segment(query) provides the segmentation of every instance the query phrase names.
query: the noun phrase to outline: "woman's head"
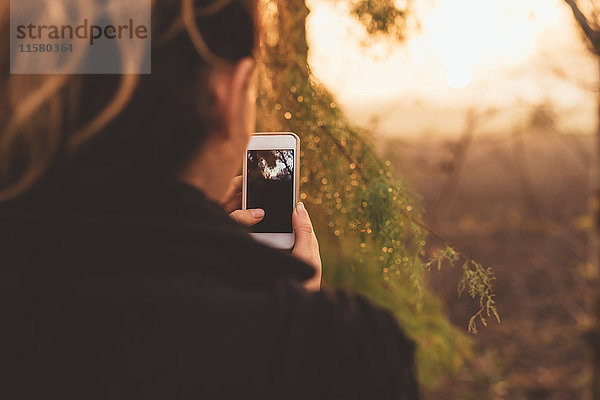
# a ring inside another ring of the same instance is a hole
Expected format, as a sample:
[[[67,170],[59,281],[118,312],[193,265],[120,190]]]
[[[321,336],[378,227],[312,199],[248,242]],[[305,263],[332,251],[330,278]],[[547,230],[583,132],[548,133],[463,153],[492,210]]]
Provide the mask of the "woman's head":
[[[254,121],[254,55],[258,45],[259,29],[256,0],[158,0],[153,2],[152,19],[152,75],[10,75],[8,0],[0,0],[0,32],[3,39],[0,45],[0,201],[16,197],[42,182],[65,180],[72,182],[91,182],[125,175],[152,178],[182,178],[205,187],[214,198],[226,189],[226,183],[214,183],[235,173]],[[214,176],[214,182],[207,182],[207,176]],[[121,54],[123,61],[127,60],[127,54]]]

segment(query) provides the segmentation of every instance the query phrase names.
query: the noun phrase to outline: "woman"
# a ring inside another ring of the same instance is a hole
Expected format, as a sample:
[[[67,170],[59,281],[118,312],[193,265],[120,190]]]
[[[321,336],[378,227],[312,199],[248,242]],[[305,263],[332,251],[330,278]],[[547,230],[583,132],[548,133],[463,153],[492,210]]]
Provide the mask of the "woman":
[[[299,203],[292,214],[296,245],[290,257],[253,241],[246,227],[261,220],[262,210],[240,210],[240,178],[235,178],[255,121],[255,51],[260,35],[256,0],[205,2],[162,0],[152,7],[152,75],[53,75],[45,76],[9,75],[8,44],[3,40],[0,58],[0,307],[3,324],[0,335],[0,397],[8,399],[55,398],[67,399],[232,398],[288,399],[377,398],[416,399],[418,395],[413,370],[413,346],[389,315],[360,297],[340,291],[320,290],[321,263],[317,241],[305,206]],[[0,0],[1,37],[9,38],[8,0]]]

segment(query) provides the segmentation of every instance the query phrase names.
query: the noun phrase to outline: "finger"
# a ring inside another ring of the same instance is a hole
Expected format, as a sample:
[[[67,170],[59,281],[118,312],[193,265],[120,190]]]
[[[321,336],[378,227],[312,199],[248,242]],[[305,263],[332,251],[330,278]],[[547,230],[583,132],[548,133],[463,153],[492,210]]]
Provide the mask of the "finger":
[[[260,209],[252,209],[248,210],[237,210],[231,213],[229,216],[239,223],[246,226],[250,226],[254,225],[259,222],[263,219],[265,214],[264,210]]]
[[[311,291],[316,291],[320,290],[322,271],[322,267],[319,249],[319,245],[309,216],[303,203],[298,203],[292,215],[292,222],[296,239],[294,248],[292,255],[304,261],[315,268],[315,275],[303,283],[304,287]]]
[[[232,211],[237,210],[241,209],[242,201],[242,196],[241,192],[234,195],[222,205],[227,212],[234,212]]]
[[[319,252],[318,247],[318,242],[309,215],[304,205],[301,201],[295,208],[292,217],[292,223],[294,230],[295,238],[294,253],[306,261],[312,264],[315,262],[314,258],[318,256]]]
[[[232,194],[234,193],[241,192],[243,180],[241,175],[234,177],[231,182],[230,185],[228,193]]]
[[[225,203],[235,195],[239,192],[241,193],[242,187],[242,176],[237,176],[232,179],[226,192],[225,191],[224,199],[223,203]]]

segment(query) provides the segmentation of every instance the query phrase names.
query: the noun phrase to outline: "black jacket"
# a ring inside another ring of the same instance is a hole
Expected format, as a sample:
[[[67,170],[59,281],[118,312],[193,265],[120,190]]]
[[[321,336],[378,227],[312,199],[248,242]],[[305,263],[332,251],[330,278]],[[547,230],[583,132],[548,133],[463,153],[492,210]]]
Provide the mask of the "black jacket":
[[[150,184],[116,185],[110,188],[47,188],[0,207],[0,398],[5,399],[255,399],[417,399],[417,388],[413,372],[413,346],[388,313],[378,309],[363,298],[340,291],[324,290],[314,295],[305,291],[299,283],[313,274],[309,266],[285,254],[258,244],[247,234],[247,229],[232,221],[220,206],[206,198],[203,193],[183,184],[154,182]]]

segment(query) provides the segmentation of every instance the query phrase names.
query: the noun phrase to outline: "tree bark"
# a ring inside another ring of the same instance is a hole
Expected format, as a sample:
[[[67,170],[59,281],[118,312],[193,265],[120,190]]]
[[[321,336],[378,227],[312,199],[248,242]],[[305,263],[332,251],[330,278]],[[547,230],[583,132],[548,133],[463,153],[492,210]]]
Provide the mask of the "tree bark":
[[[592,314],[593,322],[586,335],[588,341],[592,351],[590,355],[592,367],[591,387],[593,400],[600,400],[600,211],[600,89],[600,33],[597,20],[590,21],[581,10],[576,0],[564,0],[572,11],[575,21],[585,36],[592,52],[596,57],[598,64],[598,96],[597,105],[598,121],[597,132],[595,136],[596,144],[596,152],[590,172],[590,180],[589,213],[594,221],[588,232],[588,246],[587,261],[593,287],[588,308]]]
[[[588,238],[588,261],[593,273],[593,292],[595,297],[594,306],[594,324],[589,339],[592,349],[592,386],[593,400],[600,400],[600,211],[599,213],[600,205],[600,142],[600,56],[597,55],[598,69],[598,110],[598,125],[596,137],[596,141],[597,155],[594,159],[593,166],[591,170],[592,185],[591,189],[590,210],[595,222],[591,228]]]
[[[592,24],[583,13],[580,9],[576,1],[577,0],[564,0],[568,4],[572,11],[575,19],[578,25],[588,40],[594,54],[600,54],[600,32],[597,31],[597,25],[596,21]]]

